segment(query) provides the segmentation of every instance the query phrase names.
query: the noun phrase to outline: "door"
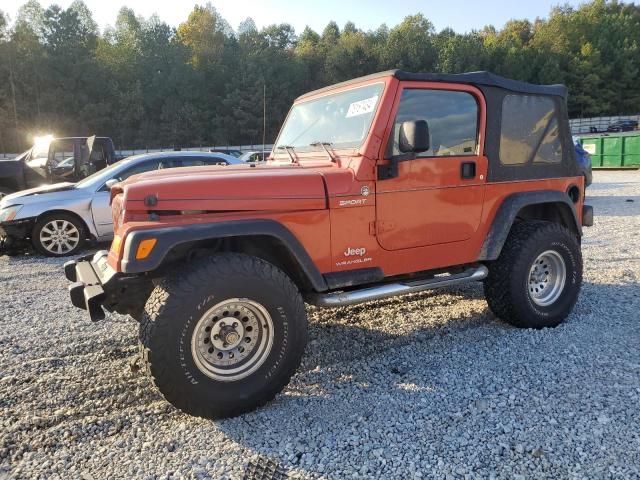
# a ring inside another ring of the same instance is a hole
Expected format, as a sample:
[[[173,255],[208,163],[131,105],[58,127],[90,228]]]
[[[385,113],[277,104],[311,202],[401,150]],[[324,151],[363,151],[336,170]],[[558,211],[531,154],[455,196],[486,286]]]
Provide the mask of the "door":
[[[25,159],[25,176],[26,188],[32,188],[49,183],[49,177],[47,171],[48,145],[45,148],[33,147]]]
[[[398,250],[470,240],[476,232],[480,223],[484,197],[484,185],[486,177],[487,161],[482,152],[485,107],[481,93],[471,86],[452,84],[437,84],[421,82],[407,82],[397,93],[395,110],[385,151],[385,159],[400,155],[399,146],[400,125],[405,121],[426,120],[429,128],[430,146],[428,151],[416,154],[415,158],[399,162],[398,175],[393,179],[378,179],[376,199],[376,236],[381,247],[387,250]]]
[[[51,183],[62,182],[76,182],[76,165],[75,160],[79,154],[79,143],[74,139],[57,139],[52,142],[49,149],[49,154],[47,164],[47,169]]]
[[[91,175],[106,166],[106,164],[100,164],[97,157],[99,146],[96,141],[96,135],[86,138],[86,142],[84,142],[79,145],[80,151],[78,155],[76,155],[76,175],[78,181]]]
[[[91,207],[92,215],[97,234],[101,237],[109,236],[113,234],[113,221],[111,207],[109,203],[110,197],[110,193],[105,184],[92,196]],[[123,181],[131,176],[142,173],[163,168],[171,168],[173,165],[172,160],[168,159],[163,160],[155,159],[134,165],[123,170],[116,174],[111,178],[115,178],[119,181]]]
[[[27,189],[51,183],[51,179],[49,171],[49,165],[50,151],[55,141],[52,137],[37,137],[34,145],[25,159],[25,180]]]

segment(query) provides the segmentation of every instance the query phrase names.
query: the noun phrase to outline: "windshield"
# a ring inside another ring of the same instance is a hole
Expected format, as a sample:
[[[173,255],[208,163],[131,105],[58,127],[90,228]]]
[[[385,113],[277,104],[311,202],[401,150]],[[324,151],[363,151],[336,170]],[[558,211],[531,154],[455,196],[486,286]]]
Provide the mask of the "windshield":
[[[108,180],[112,178],[124,167],[130,164],[132,160],[138,158],[140,155],[134,157],[130,157],[119,161],[111,165],[88,176],[75,184],[76,188],[82,188],[82,187],[100,184],[104,184]]]
[[[34,145],[32,151],[31,160],[43,158],[46,159],[48,158],[49,148],[51,142],[37,141]]]
[[[311,144],[319,142],[328,143],[335,148],[357,148],[362,144],[367,135],[380,99],[384,84],[378,83],[322,97],[294,105],[289,114],[279,136],[276,147],[310,148]]]

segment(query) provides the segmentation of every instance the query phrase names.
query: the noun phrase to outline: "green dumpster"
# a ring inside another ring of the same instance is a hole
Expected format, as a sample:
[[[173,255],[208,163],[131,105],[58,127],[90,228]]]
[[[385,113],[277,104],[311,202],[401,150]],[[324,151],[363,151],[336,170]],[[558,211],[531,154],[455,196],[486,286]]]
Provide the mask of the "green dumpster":
[[[637,132],[590,135],[581,137],[580,142],[585,150],[590,153],[592,161],[592,168],[640,168],[640,131]]]

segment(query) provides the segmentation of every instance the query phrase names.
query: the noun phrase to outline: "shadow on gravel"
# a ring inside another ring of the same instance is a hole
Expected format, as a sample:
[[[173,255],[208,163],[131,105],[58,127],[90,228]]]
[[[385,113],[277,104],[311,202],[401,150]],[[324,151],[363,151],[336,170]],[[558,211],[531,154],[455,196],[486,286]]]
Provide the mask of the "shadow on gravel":
[[[470,288],[449,289],[440,291],[407,296],[399,303],[398,299],[327,311],[311,309],[309,313],[309,343],[303,360],[302,369],[324,368],[339,363],[350,362],[375,355],[417,342],[421,342],[438,335],[446,335],[452,332],[459,332],[469,328],[475,328],[480,324],[495,320],[487,308],[480,314],[471,313],[457,317],[429,318],[430,308],[444,308],[463,300],[477,300],[483,298],[481,285]],[[425,309],[424,301],[429,301],[429,308]],[[410,322],[415,317],[415,323]]]
[[[628,182],[610,182],[602,183],[596,182],[589,186],[586,191],[587,193],[587,197],[589,197],[589,193],[595,191],[599,191],[612,190],[617,191],[622,188],[633,186],[635,182],[632,179]]]
[[[457,394],[463,402],[470,402],[466,391],[491,392],[495,379],[511,374],[522,383],[522,372],[526,371],[534,378],[543,377],[557,359],[551,358],[532,362],[525,356],[506,373],[499,360],[505,353],[505,345],[510,343],[509,337],[517,337],[517,343],[532,341],[543,345],[573,336],[582,328],[593,328],[609,319],[600,315],[595,309],[606,303],[611,319],[635,318],[640,307],[640,283],[630,278],[626,284],[600,284],[585,282],[578,306],[567,322],[554,331],[523,331],[501,322],[486,309],[469,315],[453,316],[433,325],[422,326],[410,332],[396,333],[376,330],[358,319],[361,309],[344,309],[324,316],[310,325],[310,344],[302,367],[290,386],[272,402],[258,411],[237,418],[215,423],[225,434],[254,452],[311,475],[318,475],[315,462],[330,453],[320,451],[320,444],[328,449],[349,447],[361,453],[361,441],[387,448],[395,441],[383,438],[365,439],[363,435],[370,435],[386,423],[390,410],[408,418],[419,408],[422,418],[418,426],[436,443],[447,440],[448,430],[464,418],[468,428],[477,428],[475,414],[487,407],[483,400],[454,407],[456,402],[447,403],[444,398]],[[572,354],[586,363],[598,348],[601,362],[610,355],[611,340]],[[613,325],[600,338],[619,337],[617,344],[628,343],[631,350],[635,339],[628,334],[628,322],[622,324],[623,334]],[[381,302],[367,307],[371,316],[380,321],[394,321],[384,315],[391,303]],[[481,286],[446,291],[450,295],[477,299],[482,293]],[[431,293],[404,298],[400,303],[409,313],[427,297],[432,302]],[[356,316],[352,324],[337,323],[336,318],[350,313]],[[459,386],[451,390],[451,381]]]
[[[624,217],[640,215],[640,196],[626,195],[605,195],[601,196],[587,196],[586,203],[594,207],[594,215],[596,223],[598,217]]]
[[[618,312],[632,316],[634,318],[638,318],[640,305],[640,280],[639,276],[640,272],[629,269],[622,272],[620,280],[625,283],[611,284],[603,284],[588,282],[583,283],[578,306],[581,306],[581,300],[585,300],[584,296],[590,296],[589,300],[595,301],[596,305],[601,304],[613,309]],[[609,261],[627,262],[631,260],[638,260],[638,257],[611,257]]]

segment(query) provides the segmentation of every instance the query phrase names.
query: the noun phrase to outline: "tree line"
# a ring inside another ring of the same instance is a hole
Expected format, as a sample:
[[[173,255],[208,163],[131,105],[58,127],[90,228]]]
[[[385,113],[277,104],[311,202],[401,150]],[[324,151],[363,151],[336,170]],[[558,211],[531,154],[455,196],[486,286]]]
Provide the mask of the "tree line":
[[[293,99],[304,92],[347,79],[387,69],[452,73],[483,70],[534,83],[562,83],[568,86],[570,117],[640,113],[640,6],[616,1],[595,0],[575,8],[567,6],[553,8],[546,19],[508,21],[501,30],[491,26],[461,34],[447,28],[440,31],[422,14],[407,16],[399,25],[364,31],[350,21],[342,27],[331,21],[320,34],[307,27],[299,34],[287,23],[259,28],[249,17],[234,30],[212,5],[195,6],[185,21],[174,28],[155,16],[145,19],[123,6],[114,25],[101,31],[85,3],[77,0],[66,9],[53,5],[45,9],[35,0],[27,1],[12,20],[0,11],[0,151],[18,151],[30,145],[33,134],[53,132],[58,135],[85,135],[94,133],[112,137],[119,148],[131,148],[263,143],[263,94],[266,90],[266,142],[272,143]]]

